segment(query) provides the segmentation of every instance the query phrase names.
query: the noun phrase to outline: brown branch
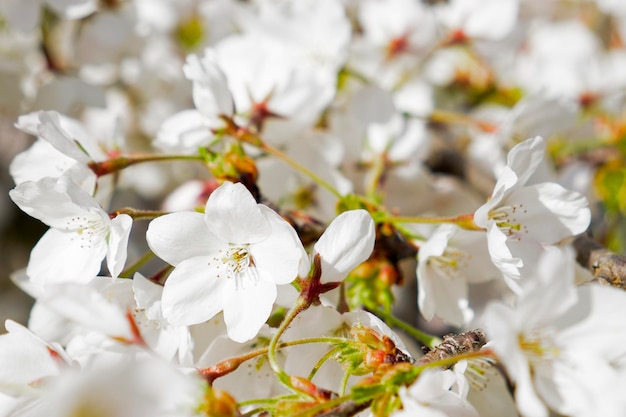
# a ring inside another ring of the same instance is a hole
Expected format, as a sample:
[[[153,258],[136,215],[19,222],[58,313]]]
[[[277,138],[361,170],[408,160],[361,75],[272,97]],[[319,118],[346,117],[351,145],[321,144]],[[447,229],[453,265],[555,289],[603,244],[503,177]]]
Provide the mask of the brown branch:
[[[445,335],[443,342],[428,352],[416,362],[416,365],[421,365],[435,361],[450,358],[457,355],[467,353],[478,351],[484,346],[487,341],[485,334],[480,328],[455,335],[453,334]]]
[[[316,417],[349,417],[353,416],[366,409],[371,406],[372,400],[360,403],[352,401],[347,402],[340,405],[327,412],[322,413],[315,416]]]
[[[582,266],[588,269],[593,273],[594,277],[592,281],[604,285],[612,286],[626,290],[626,257],[613,252],[586,236],[579,236],[574,240],[573,245],[576,251],[577,256],[576,260]]]

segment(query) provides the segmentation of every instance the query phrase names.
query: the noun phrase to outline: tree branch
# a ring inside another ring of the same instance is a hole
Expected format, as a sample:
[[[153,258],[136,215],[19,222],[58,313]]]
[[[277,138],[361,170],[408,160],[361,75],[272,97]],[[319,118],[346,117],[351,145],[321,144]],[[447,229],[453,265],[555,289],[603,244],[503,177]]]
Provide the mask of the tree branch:
[[[588,269],[593,273],[594,277],[593,281],[603,285],[608,285],[623,289],[626,289],[626,257],[615,253],[606,248],[588,237],[583,235],[576,238],[573,243],[577,256],[576,260],[582,266]]]

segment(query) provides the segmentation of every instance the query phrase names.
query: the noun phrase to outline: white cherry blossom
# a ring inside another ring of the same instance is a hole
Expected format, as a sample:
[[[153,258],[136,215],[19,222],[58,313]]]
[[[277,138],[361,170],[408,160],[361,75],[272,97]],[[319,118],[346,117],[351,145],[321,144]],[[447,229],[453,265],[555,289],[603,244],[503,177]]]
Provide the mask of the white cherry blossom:
[[[509,152],[507,165],[503,170],[494,188],[491,198],[474,213],[475,223],[487,230],[489,251],[493,262],[502,271],[509,286],[514,290],[519,290],[518,280],[521,276],[533,273],[530,266],[534,264],[544,245],[556,244],[565,238],[579,234],[586,230],[590,221],[590,212],[586,198],[577,192],[567,190],[555,183],[526,184],[542,161],[546,145],[541,137],[535,137],[520,143]]]
[[[193,84],[193,100],[196,108],[192,110],[184,110],[173,115],[165,121],[158,132],[155,144],[159,148],[170,151],[195,152],[199,146],[206,146],[213,137],[212,129],[223,127],[223,121],[219,118],[223,116],[232,117],[235,109],[233,101],[225,74],[218,64],[214,49],[207,49],[201,58],[194,54],[188,56],[183,69],[185,75]]]
[[[478,417],[478,414],[472,405],[464,398],[451,389],[457,380],[453,372],[449,370],[430,369],[422,372],[417,380],[408,388],[402,387],[400,391],[400,397],[402,401],[402,410],[394,412],[391,416],[398,417],[407,417],[419,415],[433,417],[457,416],[464,417]]]
[[[88,282],[99,273],[102,261],[106,256],[109,272],[114,278],[120,275],[126,261],[128,240],[132,224],[132,218],[126,214],[121,214],[111,218],[92,197],[66,177],[54,178],[47,177],[35,182],[28,181],[20,184],[9,193],[12,199],[22,210],[51,227],[42,237],[32,250],[26,273],[37,285],[44,285],[49,282]]]
[[[623,317],[626,295],[621,290],[595,285],[574,287],[573,254],[553,247],[542,256],[537,279],[526,284],[514,308],[496,301],[487,308],[484,318],[487,334],[491,340],[489,344],[499,356],[512,379],[516,384],[515,397],[519,411],[525,417],[549,416],[548,407],[561,414],[578,417],[594,415],[601,409],[603,415],[619,416],[623,409],[623,399],[618,395],[606,395],[621,378],[617,360],[626,353],[624,336],[626,332]]]
[[[258,204],[242,184],[226,182],[211,194],[207,202],[204,214],[187,212],[173,213],[151,221],[147,234],[147,240],[154,253],[176,267],[168,278],[163,292],[162,305],[164,317],[173,324],[188,325],[204,322],[223,310],[229,336],[235,341],[242,342],[252,339],[267,319],[277,295],[276,286],[289,283],[297,277],[304,251],[297,235],[289,224],[268,207]]]
[[[461,326],[471,320],[473,313],[469,306],[468,297],[468,288],[470,283],[481,283],[502,277],[501,273],[493,264],[489,258],[484,232],[464,231],[453,225],[440,225],[427,241],[420,246],[418,257],[417,277],[418,281],[418,304],[423,317],[430,320],[436,315],[452,325]]]

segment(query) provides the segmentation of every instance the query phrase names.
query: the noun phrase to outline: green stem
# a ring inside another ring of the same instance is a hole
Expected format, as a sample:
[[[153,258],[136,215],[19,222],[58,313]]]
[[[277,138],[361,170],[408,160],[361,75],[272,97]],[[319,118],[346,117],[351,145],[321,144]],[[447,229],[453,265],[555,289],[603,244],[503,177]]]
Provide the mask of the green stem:
[[[338,198],[343,197],[332,185],[312,171],[299,163],[278,149],[264,142],[258,147],[263,151],[276,157],[311,179],[318,185],[324,188]]]
[[[312,171],[299,163],[278,149],[268,144],[257,134],[245,128],[238,126],[232,118],[222,117],[226,125],[222,132],[232,136],[243,142],[250,144],[281,160],[295,169],[308,177],[318,185],[326,189],[338,198],[342,197],[340,193],[329,183]]]
[[[485,121],[476,119],[473,117],[466,114],[438,109],[434,109],[427,118],[434,122],[449,124],[455,124],[475,127],[487,132],[496,129],[494,125]]]
[[[345,395],[346,390],[349,378],[350,378],[351,374],[349,371],[346,371],[343,376],[341,382],[339,395],[341,396]]]
[[[268,347],[268,351],[267,352],[270,365],[272,369],[282,383],[288,388],[294,390],[294,388],[290,381],[289,377],[279,364],[276,358],[276,352],[279,340],[282,335],[298,314],[307,308],[309,304],[306,299],[300,296],[296,301],[296,303],[284,318],[276,332],[273,336]]]
[[[473,212],[452,217],[387,217],[382,219],[381,222],[386,222],[394,224],[397,223],[411,223],[434,224],[452,223],[466,230],[484,231],[485,229],[475,224],[473,217]]]
[[[116,216],[122,214],[126,214],[130,216],[134,220],[150,220],[170,213],[168,212],[162,211],[148,210],[144,210],[136,209],[128,207],[126,207],[116,210],[111,213],[111,216]]]
[[[154,257],[154,252],[148,251],[140,258],[131,265],[129,266],[120,273],[120,277],[127,277],[129,278],[133,276],[135,272],[144,265],[150,260]]]
[[[307,377],[308,380],[312,380],[315,375],[324,363],[340,350],[341,349],[337,347],[330,350],[320,358]]]
[[[312,417],[316,415],[320,412],[328,409],[333,408],[343,403],[351,400],[351,395],[346,395],[320,403],[308,409],[301,413],[295,415],[294,417]]]
[[[141,163],[148,162],[175,161],[205,161],[202,155],[160,155],[156,154],[154,155],[142,155],[120,156],[115,157],[99,162],[93,161],[89,163],[89,167],[97,176],[101,176],[117,172],[129,166]]]
[[[417,329],[405,322],[382,310],[372,305],[366,305],[367,309],[383,319],[385,323],[392,327],[396,327],[401,329],[428,347],[433,348],[442,343],[441,339],[435,336],[428,334]]]
[[[376,197],[379,187],[382,183],[382,178],[385,173],[387,163],[386,162],[386,154],[382,153],[384,154],[377,155],[372,165],[371,170],[371,180],[366,190],[366,195],[371,199]]]
[[[227,359],[207,368],[198,370],[200,374],[213,380],[235,371],[242,363],[268,353],[270,347],[266,347],[247,353],[243,355]],[[286,342],[282,342],[276,345],[276,349],[282,349],[287,347],[313,343],[342,343],[347,341],[349,339],[334,337],[316,337]]]

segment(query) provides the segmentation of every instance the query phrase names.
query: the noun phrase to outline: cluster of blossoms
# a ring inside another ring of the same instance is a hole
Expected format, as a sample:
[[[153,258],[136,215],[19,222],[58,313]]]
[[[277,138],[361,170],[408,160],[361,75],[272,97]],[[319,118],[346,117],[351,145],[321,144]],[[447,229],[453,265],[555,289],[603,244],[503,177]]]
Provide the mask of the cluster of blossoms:
[[[612,0],[249,0],[0,0],[0,112],[16,131],[33,136],[32,145],[13,157],[9,170],[15,184],[8,196],[19,209],[50,227],[31,250],[27,265],[10,278],[35,300],[27,325],[8,320],[0,340],[0,416],[331,416],[623,416],[626,400],[618,391],[626,379],[626,275],[597,282],[575,240],[591,228],[602,242],[618,245],[626,191],[626,5]]]

